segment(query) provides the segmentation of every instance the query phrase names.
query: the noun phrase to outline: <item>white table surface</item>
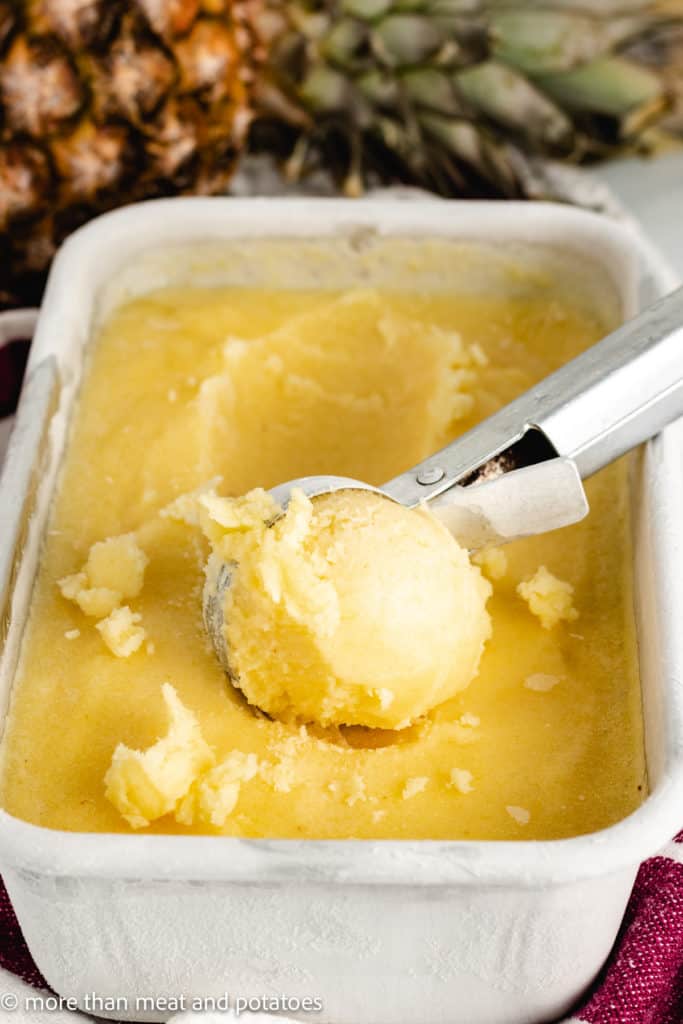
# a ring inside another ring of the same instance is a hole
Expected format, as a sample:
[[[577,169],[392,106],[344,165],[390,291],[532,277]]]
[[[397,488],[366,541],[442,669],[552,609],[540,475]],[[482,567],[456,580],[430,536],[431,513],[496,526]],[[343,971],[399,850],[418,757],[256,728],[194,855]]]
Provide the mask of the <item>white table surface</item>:
[[[624,207],[638,219],[647,234],[683,279],[683,151],[656,160],[632,159],[617,161],[600,169],[600,178],[605,181]]]

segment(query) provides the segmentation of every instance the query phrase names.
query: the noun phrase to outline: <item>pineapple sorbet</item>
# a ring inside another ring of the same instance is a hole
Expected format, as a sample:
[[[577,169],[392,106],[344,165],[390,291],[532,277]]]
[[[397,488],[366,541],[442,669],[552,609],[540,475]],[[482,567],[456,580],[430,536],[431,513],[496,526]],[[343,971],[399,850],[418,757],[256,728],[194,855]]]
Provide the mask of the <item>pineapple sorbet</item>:
[[[412,511],[371,492],[344,490],[311,501],[295,490],[284,514],[266,491],[255,491],[243,498],[229,499],[208,495],[203,498],[205,530],[214,549],[207,573],[210,590],[218,565],[231,564],[231,582],[224,599],[224,632],[231,674],[250,703],[278,719],[296,719],[328,725],[355,725],[400,729],[467,686],[476,672],[491,622],[484,606],[492,588],[447,530],[426,511]]]
[[[571,528],[480,554],[476,567],[432,518],[360,492],[294,503],[274,524],[265,490],[287,479],[326,472],[381,484],[447,443],[615,326],[588,298],[575,300],[551,271],[505,270],[504,286],[461,284],[477,257],[475,250],[443,243],[379,242],[372,256],[345,250],[361,274],[333,293],[324,283],[338,240],[328,243],[240,243],[234,265],[257,270],[234,287],[172,287],[123,302],[107,316],[94,337],[50,518],[2,747],[0,799],[8,812],[47,827],[90,831],[213,832],[254,837],[553,838],[606,827],[632,811],[644,796],[645,779],[630,572],[627,474],[622,461],[588,481],[591,515]],[[239,563],[227,598],[226,627],[240,689],[229,682],[202,624],[202,590],[218,559]],[[275,266],[297,272],[305,264],[312,268],[307,284],[291,288]],[[485,250],[486,282],[497,255]],[[403,275],[381,276],[403,258]],[[270,290],[248,282],[271,280]]]

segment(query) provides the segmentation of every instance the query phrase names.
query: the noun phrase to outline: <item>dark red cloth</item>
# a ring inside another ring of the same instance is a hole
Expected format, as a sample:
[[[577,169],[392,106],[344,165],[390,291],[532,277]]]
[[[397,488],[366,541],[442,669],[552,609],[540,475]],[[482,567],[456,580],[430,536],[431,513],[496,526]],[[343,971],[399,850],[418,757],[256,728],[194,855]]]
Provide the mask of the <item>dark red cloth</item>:
[[[12,414],[16,408],[29,349],[29,341],[18,339],[0,345],[0,419]]]
[[[587,1001],[576,1014],[577,1018],[590,1024],[683,1024],[683,831],[665,855],[650,858],[641,866],[614,951]]]
[[[0,966],[13,974],[17,975],[30,985],[41,988],[47,988],[46,983],[36,966],[25,943],[6,890],[0,879]]]

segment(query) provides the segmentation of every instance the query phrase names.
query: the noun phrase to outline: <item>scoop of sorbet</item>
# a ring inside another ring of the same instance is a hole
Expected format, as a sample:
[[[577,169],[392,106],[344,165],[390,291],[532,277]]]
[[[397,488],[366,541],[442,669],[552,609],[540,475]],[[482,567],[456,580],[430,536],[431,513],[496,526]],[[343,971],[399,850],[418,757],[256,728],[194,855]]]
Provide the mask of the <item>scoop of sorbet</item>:
[[[450,533],[425,510],[411,510],[375,493],[357,490],[337,491],[311,500],[295,490],[284,513],[267,492],[258,490],[233,500],[210,493],[200,497],[203,528],[214,550],[207,566],[207,593],[220,594],[220,626],[230,677],[250,702],[271,716],[284,720],[400,729],[467,686],[475,675],[491,627],[486,605],[491,587]],[[217,590],[217,577],[229,566],[230,584]]]

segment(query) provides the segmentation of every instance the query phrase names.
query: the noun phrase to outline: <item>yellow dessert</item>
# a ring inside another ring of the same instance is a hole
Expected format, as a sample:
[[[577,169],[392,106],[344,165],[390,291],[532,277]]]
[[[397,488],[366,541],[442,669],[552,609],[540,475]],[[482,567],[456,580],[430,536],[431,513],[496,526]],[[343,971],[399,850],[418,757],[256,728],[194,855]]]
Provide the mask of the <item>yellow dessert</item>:
[[[131,534],[99,541],[91,547],[87,560],[81,571],[67,576],[57,582],[64,597],[75,602],[86,615],[96,617],[108,616],[118,609],[123,598],[136,597],[141,591],[148,559]]]
[[[579,614],[573,603],[574,588],[571,583],[559,579],[542,564],[530,579],[521,581],[517,587],[517,592],[527,603],[531,612],[538,617],[544,629],[553,629],[560,621],[573,622],[578,618]]]
[[[453,540],[444,564],[434,565],[430,544],[435,525],[425,516],[404,533],[399,511],[367,500],[353,510],[339,497],[314,510],[301,506],[296,535],[308,572],[316,572],[315,552],[331,553],[339,538],[338,580],[322,575],[299,588],[282,551],[287,518],[267,550],[261,542],[257,497],[239,497],[302,475],[333,472],[379,484],[424,458],[612,328],[608,315],[561,292],[551,274],[529,280],[511,270],[509,290],[457,287],[464,265],[457,253],[433,259],[436,268],[448,267],[448,285],[410,290],[411,274],[400,286],[316,288],[170,287],[118,305],[98,329],[73,422],[46,538],[2,749],[0,800],[8,812],[47,827],[84,831],[220,832],[244,837],[552,838],[608,826],[633,810],[644,796],[645,774],[631,591],[627,473],[621,462],[588,482],[591,513],[583,524],[480,555],[476,569]],[[228,618],[242,686],[287,720],[272,719],[253,707],[220,667],[202,621],[202,593],[212,544],[261,575],[251,597],[236,585]],[[380,516],[382,541],[372,555],[391,577],[391,595],[415,600],[388,618],[373,600],[364,565],[344,563],[344,532]],[[400,622],[401,636],[390,636],[406,662],[363,663],[362,630],[371,620],[374,629]],[[300,650],[277,651],[279,615],[299,621]],[[445,623],[432,614],[422,572],[431,572],[447,597]],[[289,719],[284,670],[290,671],[297,705],[308,700],[313,724]],[[400,569],[420,535],[425,540],[414,579],[406,580]],[[306,664],[325,663],[325,685],[305,691]],[[249,649],[249,630],[261,623],[265,646]],[[438,692],[425,695],[426,675],[440,679]],[[411,241],[415,267],[430,255]],[[465,592],[472,616],[462,618]]]
[[[180,800],[186,796],[201,771],[213,766],[214,758],[211,749],[203,739],[197,719],[180,701],[172,686],[167,683],[161,688],[169,719],[168,733],[144,752],[128,748],[125,744],[119,744],[114,751],[112,761],[104,779],[106,796],[116,805],[125,819],[134,827],[147,826],[150,821],[176,810]]]
[[[231,677],[252,704],[279,720],[401,729],[466,687],[475,675],[491,626],[485,603],[492,589],[455,539],[427,510],[412,511],[371,492],[344,490],[311,501],[295,490],[285,512],[262,489],[235,500],[208,494],[199,499],[212,552],[207,575],[210,589],[218,566],[230,564],[231,580],[223,600],[223,631]]]
[[[96,627],[110,651],[118,657],[128,657],[140,647],[146,636],[144,628],[140,624],[141,614],[132,612],[128,606],[122,606],[112,610],[108,616],[97,623]]]

